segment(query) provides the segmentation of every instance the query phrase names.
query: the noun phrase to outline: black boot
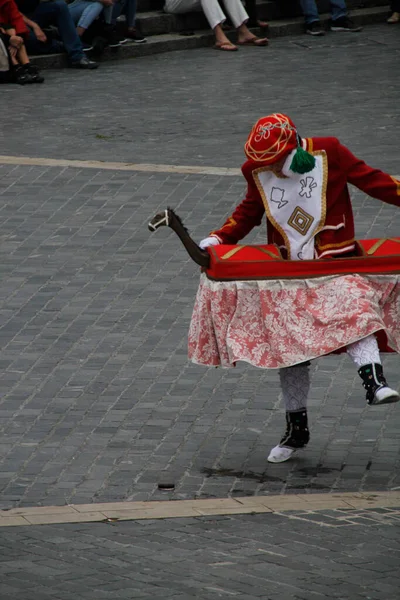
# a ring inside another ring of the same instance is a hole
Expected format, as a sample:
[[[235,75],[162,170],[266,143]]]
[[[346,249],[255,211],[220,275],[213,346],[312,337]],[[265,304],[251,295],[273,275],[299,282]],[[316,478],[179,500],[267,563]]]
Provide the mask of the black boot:
[[[394,390],[389,387],[383,373],[382,365],[378,363],[370,363],[372,364],[363,365],[358,371],[359,374],[363,381],[363,386],[367,391],[366,398],[369,405],[375,405],[398,402],[400,398],[399,394]]]
[[[310,437],[308,426],[307,413],[307,409],[300,409],[302,410],[286,412],[286,430],[278,446],[274,447],[271,451],[268,457],[268,461],[275,463],[283,462],[289,459],[294,453],[298,449],[305,447],[309,441]]]
[[[285,433],[281,440],[279,445],[295,449],[302,448],[308,444],[310,436],[308,428],[307,412],[305,408],[301,410],[297,411],[286,412],[286,425],[287,425]]]

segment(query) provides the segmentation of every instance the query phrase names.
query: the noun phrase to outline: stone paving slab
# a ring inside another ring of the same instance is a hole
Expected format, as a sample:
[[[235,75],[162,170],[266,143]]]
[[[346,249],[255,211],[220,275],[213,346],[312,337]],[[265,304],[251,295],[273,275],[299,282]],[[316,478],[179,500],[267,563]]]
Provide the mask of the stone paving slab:
[[[0,529],[0,597],[5,600],[60,600],[129,599],[214,600],[220,598],[236,598],[240,600],[306,600],[312,599],[361,600],[397,600],[400,581],[398,565],[400,553],[399,534],[400,508],[347,509],[311,511],[295,510],[283,513],[188,518],[110,523],[49,525]]]
[[[0,510],[0,527],[28,525],[44,525],[54,523],[73,523],[98,521],[107,522],[154,519],[163,519],[212,515],[254,514],[276,512],[301,511],[307,515],[322,509],[364,510],[369,509],[385,510],[400,505],[400,492],[356,493],[310,494],[283,496],[254,496],[234,498],[226,498],[168,501],[98,503],[61,506],[18,508],[7,510]]]

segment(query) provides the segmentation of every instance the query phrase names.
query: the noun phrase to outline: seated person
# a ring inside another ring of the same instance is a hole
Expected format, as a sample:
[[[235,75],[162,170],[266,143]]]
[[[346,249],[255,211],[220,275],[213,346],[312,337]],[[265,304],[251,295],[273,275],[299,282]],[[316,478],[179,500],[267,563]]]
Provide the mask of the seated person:
[[[24,45],[24,41],[21,36],[17,36],[15,30],[6,24],[0,23],[0,60],[4,58],[4,65],[1,61],[0,78],[0,83],[7,83],[14,82],[22,85],[30,83],[40,83],[44,82],[44,78],[40,74],[36,66],[31,65]]]
[[[112,17],[112,25],[116,25],[117,18],[124,12],[126,19],[126,25],[124,33],[124,37],[127,39],[137,43],[141,43],[146,42],[146,38],[138,31],[135,25],[137,8],[137,0],[116,0],[113,6]]]
[[[44,3],[39,0],[16,0],[17,5],[24,18],[25,23],[31,30],[27,43],[28,51],[35,53],[47,53],[52,51],[45,32],[42,30],[50,25],[56,26],[68,56],[70,66],[75,68],[86,69],[94,69],[98,67],[97,63],[88,59],[84,54],[81,41],[76,31],[75,26],[66,3],[64,0],[48,0]]]
[[[215,35],[215,43],[214,48],[225,51],[234,51],[238,49],[227,37],[224,32],[222,26],[226,18],[217,0],[166,0],[164,11],[173,14],[183,14],[194,11],[203,11]],[[268,44],[268,38],[259,38],[250,32],[246,24],[249,17],[243,6],[241,0],[226,0],[224,3],[226,10],[237,32],[237,45],[244,45],[264,46]]]
[[[112,13],[113,0],[74,0],[72,3],[68,4],[68,8],[73,21],[76,26],[76,30],[79,37],[82,38],[86,31],[92,24],[102,13],[106,22],[110,22]],[[87,51],[93,47],[89,46],[85,47],[85,43],[83,42],[83,49]]]
[[[1,80],[5,81],[14,81],[21,84],[30,83],[41,83],[45,80],[39,73],[38,68],[30,63],[24,44],[24,39],[27,35],[28,31],[21,13],[13,0],[0,0],[0,32],[2,44],[3,67]]]
[[[332,18],[330,26],[331,31],[338,32],[358,32],[362,30],[362,27],[355,25],[354,23],[348,16],[345,0],[330,0]],[[318,36],[324,35],[324,31],[320,22],[316,0],[299,0],[303,14],[304,14],[306,27],[306,33],[311,35]]]

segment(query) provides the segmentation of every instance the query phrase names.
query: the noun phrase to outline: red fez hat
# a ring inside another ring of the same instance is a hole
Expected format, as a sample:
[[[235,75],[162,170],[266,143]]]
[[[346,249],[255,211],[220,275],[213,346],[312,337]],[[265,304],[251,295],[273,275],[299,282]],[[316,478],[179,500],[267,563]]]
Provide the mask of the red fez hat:
[[[274,114],[260,118],[253,127],[244,147],[246,156],[253,161],[267,163],[273,163],[282,158],[291,151],[298,147],[297,132],[295,125],[289,117],[283,114],[275,113]]]

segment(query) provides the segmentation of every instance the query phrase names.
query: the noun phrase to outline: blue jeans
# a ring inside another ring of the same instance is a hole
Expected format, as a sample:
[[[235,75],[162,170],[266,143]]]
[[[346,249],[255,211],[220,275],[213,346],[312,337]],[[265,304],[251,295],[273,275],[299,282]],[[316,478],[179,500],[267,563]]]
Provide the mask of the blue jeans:
[[[123,11],[126,16],[126,23],[127,27],[134,27],[135,23],[137,8],[137,0],[119,0],[113,5],[112,20],[112,24],[115,25],[117,19]]]
[[[89,0],[74,0],[68,7],[70,13],[75,25],[84,29],[88,29],[93,22],[93,21],[97,19],[102,12],[104,7],[100,2],[93,1]]]
[[[67,5],[64,0],[48,0],[50,1],[40,3],[37,7],[34,12],[27,15],[26,16],[37,23],[41,28],[45,28],[51,25],[55,25],[58,29],[61,38],[70,60],[74,62],[79,61],[84,55],[81,41],[76,31],[75,25],[73,21]]]
[[[316,21],[320,20],[317,7],[315,0],[299,0],[305,19],[306,25]],[[347,15],[347,8],[344,0],[330,0],[331,9],[332,21],[336,20]]]

